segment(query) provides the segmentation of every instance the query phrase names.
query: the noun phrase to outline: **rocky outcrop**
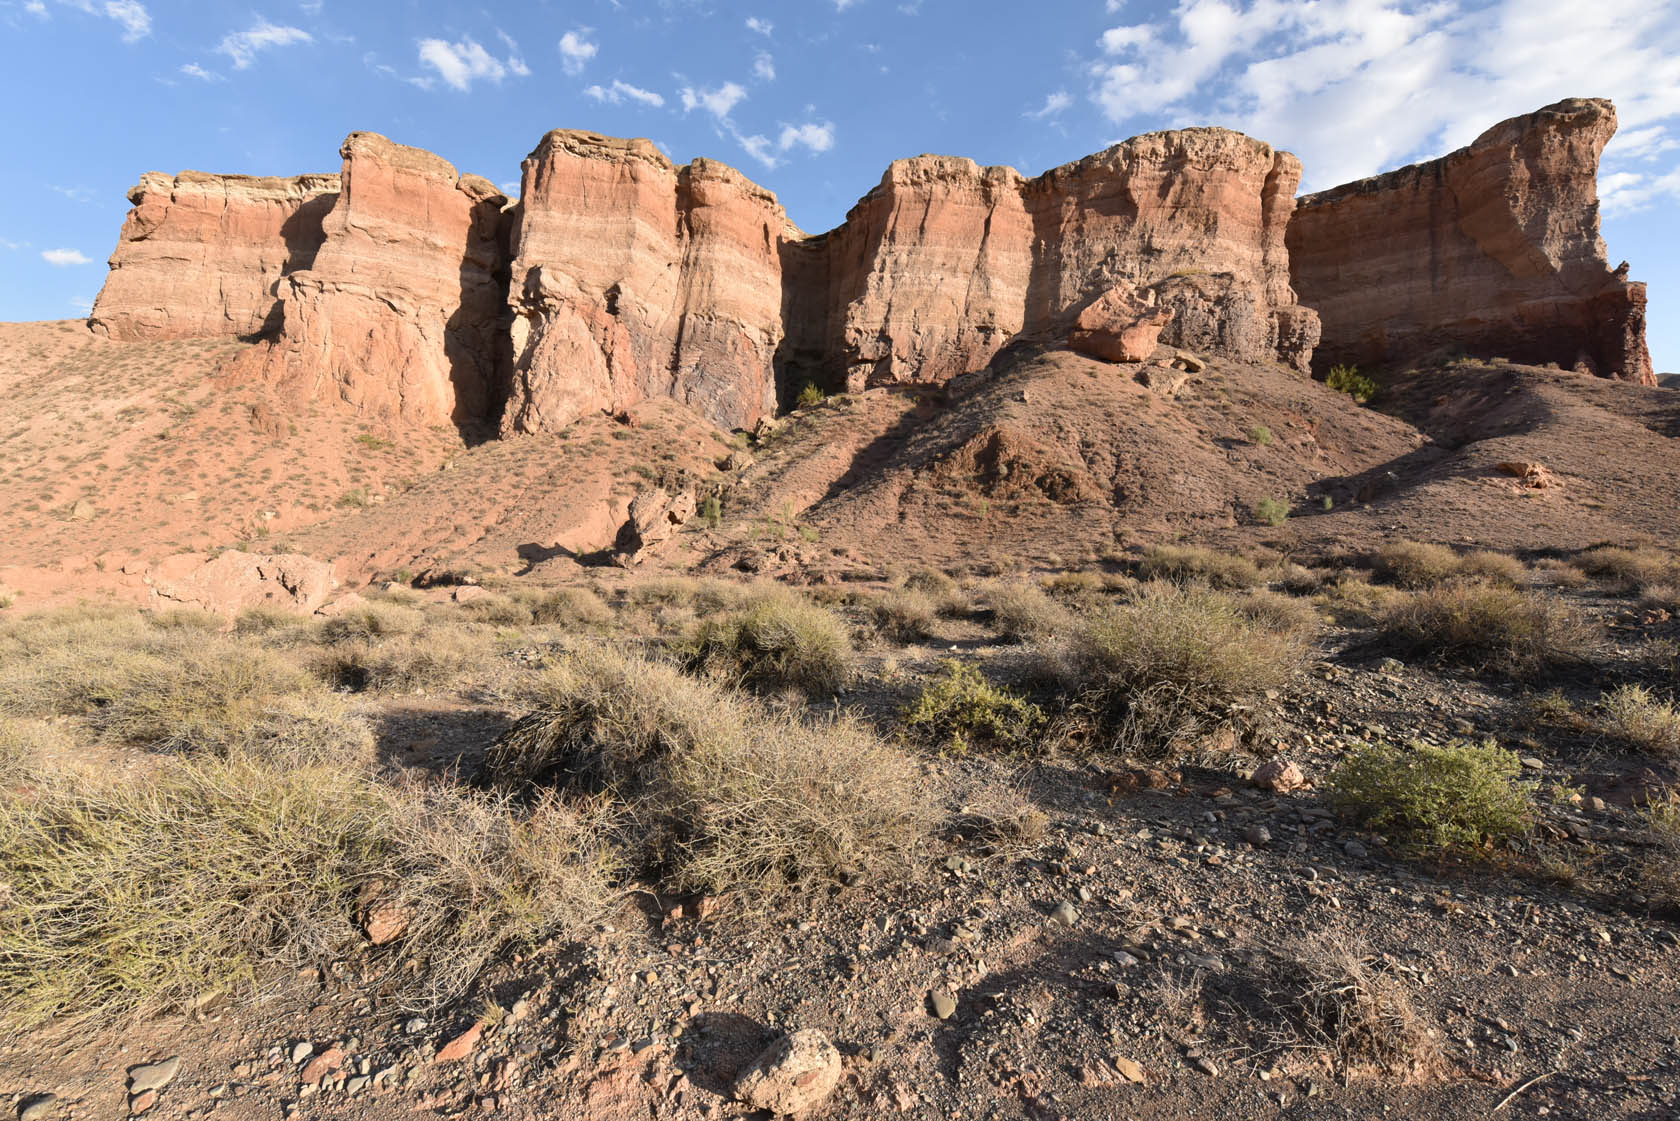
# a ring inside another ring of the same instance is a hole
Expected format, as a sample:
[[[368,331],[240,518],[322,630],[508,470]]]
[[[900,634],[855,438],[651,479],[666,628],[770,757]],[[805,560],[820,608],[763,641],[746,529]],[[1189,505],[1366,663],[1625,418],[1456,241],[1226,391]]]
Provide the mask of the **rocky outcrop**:
[[[1174,318],[1173,310],[1158,308],[1151,301],[1140,300],[1124,289],[1115,289],[1098,298],[1079,313],[1069,336],[1071,349],[1111,362],[1139,363],[1147,359],[1155,352],[1162,331]]]
[[[1617,127],[1615,109],[1607,100],[1571,99],[1495,125],[1469,146],[1442,158],[1301,198],[1288,228],[1287,248],[1296,290],[1322,317],[1323,339],[1315,360],[1321,365],[1395,363],[1443,348],[1537,364],[1550,363],[1603,376],[1655,384],[1645,340],[1645,288],[1609,266],[1599,229],[1596,177],[1600,154]]]
[[[306,175],[290,179],[184,172],[175,176],[149,171],[127,195],[132,205],[109,263],[110,270],[88,321],[92,330],[115,339],[249,337],[273,330],[277,310],[277,285],[286,274],[310,267],[324,239],[322,221],[336,200],[340,185],[338,175]]]
[[[229,616],[252,607],[271,607],[307,614],[318,608],[338,585],[331,565],[300,554],[257,555],[230,549],[209,560],[188,553],[168,558],[146,574],[155,598]]]
[[[514,235],[511,280],[513,378],[503,426],[508,433],[553,430],[594,409],[616,411],[648,396],[671,396],[725,427],[745,427],[775,409],[775,358],[783,336],[782,245],[801,236],[771,194],[724,165],[704,159],[678,170],[649,140],[617,140],[586,132],[559,130],[549,133],[524,162],[520,218]]]
[[[343,401],[364,415],[425,425],[482,423],[498,407],[502,396],[507,244],[506,198],[487,179],[458,173],[452,164],[424,150],[396,144],[375,133],[352,133],[343,144],[342,191],[323,223],[325,239],[310,268],[287,276],[280,284],[279,338],[250,363],[265,378],[310,399]]]
[[[1282,360],[1303,370],[1316,337],[1314,313],[1295,304],[1283,239],[1300,175],[1300,161],[1257,140],[1222,129],[1189,129],[1144,135],[1028,181],[1011,168],[981,168],[969,160],[929,156],[893,163],[880,185],[849,213],[846,223],[823,239],[827,312],[822,328],[825,353],[829,380],[851,389],[908,381],[939,381],[983,366],[1016,335],[1066,332],[1070,316],[1103,292],[1118,289],[1174,313],[1162,336],[1170,344],[1252,361]]]

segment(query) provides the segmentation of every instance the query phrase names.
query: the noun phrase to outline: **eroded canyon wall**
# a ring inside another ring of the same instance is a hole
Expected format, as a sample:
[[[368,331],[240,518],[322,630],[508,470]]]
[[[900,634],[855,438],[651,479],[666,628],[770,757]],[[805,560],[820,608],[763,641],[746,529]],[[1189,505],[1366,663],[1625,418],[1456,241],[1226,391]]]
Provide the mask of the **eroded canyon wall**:
[[[1288,254],[1296,291],[1321,314],[1323,334],[1316,360],[1320,365],[1396,363],[1444,348],[1532,363],[1556,362],[1566,368],[1654,385],[1645,339],[1645,288],[1609,266],[1599,228],[1596,182],[1599,157],[1617,127],[1615,109],[1607,100],[1571,99],[1496,125],[1467,147],[1439,159],[1300,198],[1286,234]]]
[[[322,224],[341,188],[338,174],[279,178],[183,172],[176,176],[147,172],[127,196],[132,205],[109,263],[110,270],[88,321],[92,330],[116,339],[250,337],[272,330],[278,304],[277,285],[287,273],[310,266],[324,239]]]

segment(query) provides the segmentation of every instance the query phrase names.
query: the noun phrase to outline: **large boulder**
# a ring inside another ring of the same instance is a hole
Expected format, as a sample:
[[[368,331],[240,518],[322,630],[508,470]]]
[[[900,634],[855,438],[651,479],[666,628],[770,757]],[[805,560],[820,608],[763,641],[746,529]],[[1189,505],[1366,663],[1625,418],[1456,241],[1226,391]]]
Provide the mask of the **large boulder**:
[[[1174,318],[1173,310],[1154,306],[1153,299],[1141,300],[1128,290],[1118,288],[1109,291],[1082,310],[1077,317],[1069,337],[1070,346],[1076,351],[1110,362],[1138,363],[1147,360],[1155,351],[1162,331]]]
[[[207,561],[187,553],[165,560],[148,573],[154,597],[158,600],[231,616],[251,607],[273,607],[308,615],[322,605],[338,584],[331,565],[302,554],[258,555],[230,549]]]
[[[842,1072],[841,1056],[823,1032],[805,1028],[780,1037],[762,1053],[738,1076],[734,1086],[736,1097],[754,1109],[767,1110],[779,1116],[797,1116],[807,1113],[827,1100],[839,1083]]]

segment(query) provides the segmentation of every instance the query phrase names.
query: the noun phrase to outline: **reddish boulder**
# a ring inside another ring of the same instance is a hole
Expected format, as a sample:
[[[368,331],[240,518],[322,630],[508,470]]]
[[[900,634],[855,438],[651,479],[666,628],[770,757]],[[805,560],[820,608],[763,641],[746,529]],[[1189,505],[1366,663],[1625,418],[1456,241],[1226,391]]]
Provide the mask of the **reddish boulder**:
[[[1173,310],[1155,307],[1151,298],[1147,303],[1125,289],[1111,289],[1079,312],[1069,338],[1070,346],[1076,351],[1110,362],[1136,363],[1145,361],[1154,353],[1162,330],[1174,317]]]
[[[165,560],[147,574],[156,598],[230,616],[251,607],[277,607],[307,615],[319,608],[337,585],[331,564],[300,554],[257,555],[230,549],[207,561],[189,553]]]

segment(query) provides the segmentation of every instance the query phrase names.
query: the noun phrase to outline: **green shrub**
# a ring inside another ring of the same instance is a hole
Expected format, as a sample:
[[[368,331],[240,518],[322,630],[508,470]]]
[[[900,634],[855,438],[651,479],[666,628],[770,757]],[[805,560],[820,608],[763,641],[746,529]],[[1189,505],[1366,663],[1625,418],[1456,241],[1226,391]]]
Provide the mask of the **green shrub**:
[[[1672,702],[1664,700],[1639,685],[1624,685],[1603,696],[1600,702],[1600,727],[1612,737],[1639,750],[1660,755],[1680,755],[1680,713]]]
[[[819,386],[812,382],[807,382],[798,393],[795,404],[797,408],[811,408],[822,404],[826,399],[826,394]]]
[[[1285,524],[1289,516],[1289,506],[1287,502],[1271,497],[1267,497],[1258,501],[1254,508],[1254,515],[1260,522],[1275,527],[1280,527]]]
[[[1356,366],[1348,365],[1333,365],[1324,383],[1332,390],[1349,394],[1355,402],[1362,405],[1368,403],[1375,398],[1379,388],[1374,380],[1359,374]]]
[[[1268,426],[1257,426],[1250,433],[1251,442],[1260,447],[1269,446],[1273,441],[1273,434]]]
[[[360,903],[389,890],[409,922],[396,947],[371,963],[406,1003],[431,1006],[457,999],[485,961],[503,945],[578,933],[607,899],[598,822],[548,802],[518,812],[505,801],[448,790],[385,786],[352,769],[275,767],[239,757],[166,760],[156,768],[109,778],[62,771],[20,793],[0,792],[0,866],[6,867],[6,891],[0,898],[0,1022],[21,1030],[50,1018],[127,1017],[186,1007],[216,995],[251,998],[300,966],[354,955],[364,943],[354,920]]]
[[[1267,691],[1285,688],[1302,667],[1309,636],[1296,630],[1277,630],[1251,617],[1233,597],[1201,588],[1154,584],[1144,586],[1136,599],[1079,622],[1065,650],[1050,650],[1039,667],[1043,676],[1058,680],[1070,697],[1068,715],[1084,740],[1132,755],[1161,756],[1197,746],[1220,732],[1246,732]]]
[[[1457,741],[1442,747],[1414,741],[1406,750],[1381,743],[1364,746],[1345,759],[1332,775],[1332,797],[1339,810],[1366,828],[1397,837],[1404,844],[1423,851],[1465,850],[1526,833],[1533,810],[1533,787],[1516,781],[1522,769],[1518,757],[1489,741],[1480,745]]]
[[[913,734],[959,753],[973,746],[1012,751],[1031,750],[1033,739],[1045,726],[1046,718],[1043,709],[1010,691],[990,683],[977,668],[949,658],[941,663],[941,676],[924,687],[914,703],[903,711],[904,726]]]
[[[671,667],[609,649],[583,649],[549,669],[537,694],[539,707],[494,744],[486,755],[482,780],[518,790],[557,782],[574,794],[605,796],[622,808],[622,842],[644,870],[677,890],[714,893],[729,891],[762,901],[875,872],[904,872],[907,854],[927,832],[926,801],[913,762],[848,719],[804,723],[708,681],[686,677]]]
[[[700,501],[697,511],[698,516],[702,523],[709,528],[716,529],[722,522],[722,506],[720,498],[715,495],[708,495]]]
[[[751,592],[740,607],[715,618],[704,619],[695,632],[690,660],[694,666],[762,685],[799,688],[811,693],[834,693],[846,685],[855,655],[845,623],[829,610],[788,589],[775,587]]]
[[[1151,546],[1136,566],[1137,577],[1144,580],[1165,579],[1177,582],[1200,581],[1216,588],[1250,588],[1262,582],[1262,574],[1255,562],[1244,556],[1193,546],[1162,546]]]
[[[1379,624],[1382,634],[1405,652],[1427,655],[1475,670],[1491,669],[1524,676],[1588,658],[1593,644],[1593,632],[1577,613],[1550,595],[1479,583],[1459,583],[1423,589],[1394,601],[1382,612]]]

